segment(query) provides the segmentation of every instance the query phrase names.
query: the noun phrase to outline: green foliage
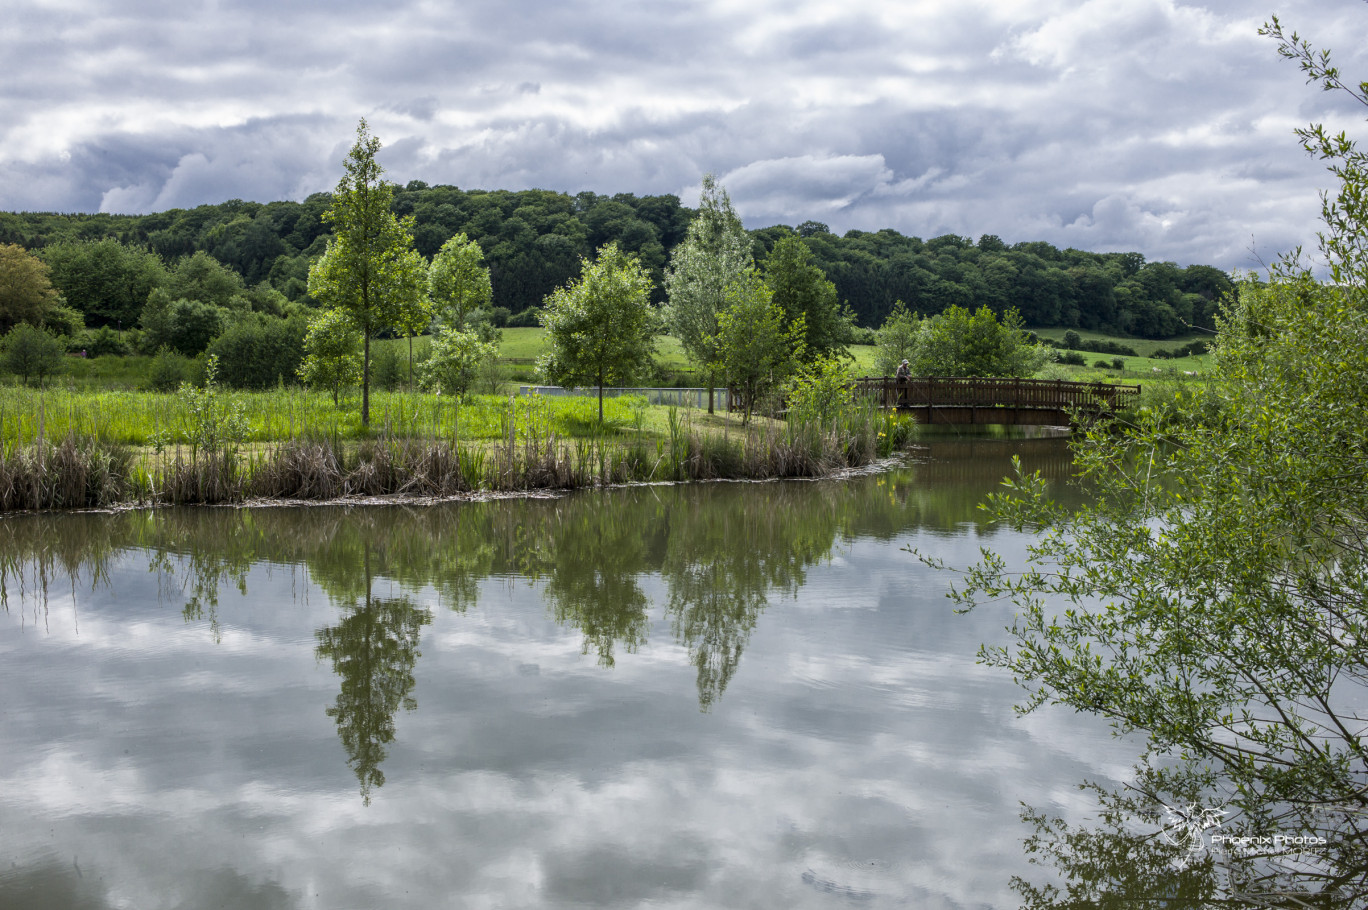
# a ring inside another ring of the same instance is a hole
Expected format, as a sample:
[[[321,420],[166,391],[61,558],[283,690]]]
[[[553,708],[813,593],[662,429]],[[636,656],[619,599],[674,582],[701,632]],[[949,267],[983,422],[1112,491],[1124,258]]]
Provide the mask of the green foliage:
[[[468,319],[475,311],[489,307],[492,296],[492,287],[488,268],[484,266],[482,248],[463,233],[458,233],[445,242],[434,258],[428,270],[428,293],[436,318],[449,328],[459,331],[466,328]],[[503,315],[506,322],[509,314],[505,307]]]
[[[410,314],[426,290],[426,267],[421,255],[413,249],[412,218],[399,219],[391,210],[393,187],[382,180],[383,170],[375,159],[381,142],[370,134],[364,118],[357,127],[357,140],[344,164],[345,173],[333,195],[332,206],[323,217],[335,230],[323,256],[309,270],[309,294],[326,306],[344,310],[363,336],[362,424],[370,424],[370,341],[377,332],[396,326]]]
[[[50,282],[48,265],[15,244],[0,244],[0,332],[6,332],[21,322],[37,326],[45,325],[49,313],[58,306],[60,298]]]
[[[158,287],[152,291],[139,320],[142,329],[144,350],[151,351],[167,348],[186,356],[193,356],[205,350],[213,339],[222,333],[227,323],[228,311],[222,306],[197,299],[173,298],[167,290]]]
[[[782,308],[787,322],[796,326],[801,318],[805,330],[795,338],[801,339],[801,349],[794,352],[802,361],[825,356],[844,355],[846,344],[850,341],[853,324],[853,315],[839,303],[835,286],[812,260],[812,254],[807,244],[795,234],[780,238],[763,262],[763,272],[776,304]]]
[[[599,415],[602,420],[602,388],[608,385],[630,385],[650,370],[658,321],[650,305],[651,279],[638,260],[611,243],[601,249],[595,261],[583,260],[581,277],[548,296],[541,318],[551,350],[539,360],[539,369],[549,383],[569,386],[592,385],[599,389]]]
[[[217,359],[218,375],[225,384],[236,388],[262,390],[292,381],[297,374],[303,357],[306,326],[302,318],[278,319],[270,317],[246,316],[236,322],[210,344],[206,352]]]
[[[852,408],[849,367],[843,360],[830,356],[824,356],[809,365],[792,380],[787,391],[787,399],[789,419],[829,426],[842,414]]]
[[[669,301],[664,316],[670,331],[680,342],[690,361],[706,370],[712,369],[718,358],[718,317],[727,305],[727,288],[740,279],[753,266],[752,243],[731,205],[727,192],[710,173],[703,177],[699,211],[690,223],[685,240],[674,251],[664,279]],[[709,388],[715,383],[709,375]],[[714,408],[710,397],[709,412]]]
[[[488,368],[497,354],[497,346],[494,342],[482,341],[476,332],[444,328],[434,340],[429,358],[423,363],[422,380],[425,387],[463,398],[472,386]]]
[[[87,357],[122,356],[130,353],[130,349],[122,334],[107,326],[103,326],[98,329],[83,333],[79,340],[80,346],[78,350],[83,350]]]
[[[1269,284],[1247,283],[1226,303],[1216,342],[1213,380],[1201,396],[1174,397],[1169,409],[1142,409],[1126,437],[1095,429],[1078,445],[1077,462],[1092,491],[1092,504],[1073,512],[1050,501],[1040,476],[1019,476],[989,505],[1002,522],[1041,529],[1024,573],[992,554],[968,573],[955,595],[966,605],[1007,597],[1016,604],[1012,644],[981,652],[1029,688],[1026,709],[1053,702],[1100,715],[1144,744],[1134,792],[1142,802],[1222,808],[1222,835],[1321,839],[1313,850],[1232,850],[1202,868],[1195,895],[1201,906],[1352,907],[1367,900],[1368,754],[1362,735],[1368,664],[1368,509],[1368,383],[1368,307],[1362,291],[1368,279],[1368,159],[1343,134],[1332,139],[1318,125],[1301,132],[1309,146],[1331,162],[1341,186],[1325,200],[1326,233],[1321,244],[1335,281],[1322,284],[1292,258],[1275,267]],[[1136,895],[1108,872],[1122,841],[1096,850],[1096,836],[1059,827],[1043,829],[1042,849],[1067,875],[1075,906],[1121,903]],[[1344,84],[1326,54],[1285,33],[1276,19],[1264,28],[1314,81],[1368,104],[1368,86]],[[1146,809],[1136,801],[1103,796],[1108,827],[1123,827]],[[1061,889],[1021,887],[1031,907],[1057,905]]]
[[[55,334],[73,340],[78,339],[83,335],[85,328],[85,322],[81,314],[72,308],[64,305],[58,305],[48,309],[43,320],[43,326]]]
[[[248,426],[242,402],[223,394],[217,381],[219,365],[216,356],[211,353],[206,359],[204,383],[202,388],[183,383],[178,395],[187,415],[187,429],[183,441],[190,446],[192,462],[203,456],[210,459],[234,459],[248,432]]]
[[[758,401],[768,392],[782,386],[798,367],[802,355],[803,319],[790,323],[781,307],[773,301],[770,289],[760,274],[753,269],[727,288],[727,308],[718,316],[719,325],[716,364],[729,386],[740,393],[744,410],[744,422],[748,423]]]
[[[877,332],[874,372],[877,376],[893,376],[900,363],[914,355],[921,328],[921,317],[909,311],[903,301],[897,301],[887,319]]]
[[[912,356],[908,358],[913,376],[994,377],[1028,377],[1041,368],[1050,356],[1045,348],[1026,342],[1019,315],[1010,310],[1000,323],[994,311],[982,306],[975,312],[952,306],[943,313],[922,321]]]
[[[162,261],[155,254],[126,246],[113,238],[91,242],[63,242],[45,247],[40,254],[49,267],[52,283],[70,305],[84,316],[88,324],[127,328],[135,325],[150,292],[166,283],[168,276]]]
[[[146,386],[150,391],[169,392],[176,390],[186,379],[188,371],[188,362],[186,358],[168,349],[164,348],[153,358],[147,374]]]
[[[224,266],[212,256],[201,250],[175,264],[164,287],[165,292],[170,299],[184,299],[221,308],[225,310],[245,310],[251,307],[244,295],[244,285],[241,276]]]
[[[344,312],[333,309],[321,311],[310,321],[304,343],[305,356],[297,372],[301,380],[311,387],[321,388],[331,392],[334,404],[338,403],[340,389],[360,383],[362,367],[361,336]]]
[[[376,388],[386,391],[393,391],[404,386],[407,373],[402,359],[397,349],[391,345],[386,345],[375,350],[372,359],[372,382]]]
[[[15,327],[4,337],[3,364],[6,370],[19,376],[26,384],[35,379],[41,387],[46,377],[62,372],[65,366],[65,349],[60,341],[40,328],[23,322]]]
[[[951,305],[1019,310],[1028,325],[1156,337],[1187,333],[1188,324],[1210,330],[1221,299],[1233,288],[1229,276],[1209,266],[1146,262],[1139,253],[1094,253],[1033,241],[1010,244],[988,234],[976,243],[953,235],[925,240],[889,230],[849,231],[840,237],[809,225],[798,230],[817,266],[835,283],[837,299],[849,302],[862,326],[881,325],[898,299],[914,312],[930,316]],[[481,245],[497,280],[492,304],[521,315],[577,273],[578,259],[611,240],[639,256],[653,276],[684,240],[691,214],[674,196],[567,194],[542,190],[510,191],[463,190],[414,182],[393,192],[392,212],[413,218],[414,245],[423,256],[436,256],[444,242],[459,232]],[[264,280],[291,301],[306,298],[309,263],[325,249],[330,193],[317,193],[300,202],[253,203],[240,200],[140,216],[98,214],[0,213],[0,232],[32,250],[104,240],[146,237],[152,252],[176,263],[201,250],[237,273],[252,288]],[[792,229],[778,225],[753,232],[745,239],[767,254]],[[131,326],[150,287],[144,287],[123,327]],[[248,291],[253,311],[276,313]],[[92,314],[91,325],[116,324],[116,319]],[[67,297],[80,312],[93,297]],[[53,284],[66,295],[66,286],[54,277]],[[524,315],[521,325],[537,324]]]

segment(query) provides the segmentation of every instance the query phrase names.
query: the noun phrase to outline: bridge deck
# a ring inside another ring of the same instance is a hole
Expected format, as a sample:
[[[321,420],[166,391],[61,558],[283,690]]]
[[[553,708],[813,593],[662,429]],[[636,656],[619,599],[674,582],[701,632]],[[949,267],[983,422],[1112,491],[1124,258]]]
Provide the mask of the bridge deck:
[[[1107,383],[1052,380],[989,378],[921,377],[899,383],[894,377],[863,377],[852,381],[853,394],[872,397],[878,406],[911,413],[922,423],[954,424],[1067,425],[1075,414],[1100,416],[1130,407],[1138,398],[1141,387]],[[739,410],[742,406],[739,392],[731,389],[727,401],[728,410]]]
[[[1108,414],[1130,406],[1138,399],[1141,387],[1095,382],[1025,379],[932,377],[918,377],[900,383],[892,377],[866,377],[855,380],[855,392],[874,397],[879,406],[913,412],[921,422],[955,424],[1059,425],[1068,423],[1072,413],[1095,415]]]

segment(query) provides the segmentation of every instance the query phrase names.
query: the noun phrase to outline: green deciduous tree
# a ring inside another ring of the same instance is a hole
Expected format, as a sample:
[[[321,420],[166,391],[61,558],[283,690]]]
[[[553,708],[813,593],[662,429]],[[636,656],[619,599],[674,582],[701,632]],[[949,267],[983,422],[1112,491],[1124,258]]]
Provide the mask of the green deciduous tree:
[[[1023,575],[993,555],[970,572],[957,594],[967,603],[1007,595],[1017,605],[1012,644],[983,652],[984,660],[1007,669],[1031,690],[1026,708],[1054,701],[1104,717],[1145,744],[1135,790],[1153,806],[1197,804],[1222,811],[1221,834],[1270,839],[1201,860],[1209,877],[1190,906],[1361,907],[1368,899],[1368,712],[1368,373],[1368,160],[1350,140],[1315,127],[1301,133],[1307,144],[1330,162],[1340,188],[1325,198],[1326,230],[1321,245],[1335,281],[1323,284],[1293,258],[1275,268],[1267,285],[1249,282],[1227,304],[1214,347],[1214,380],[1203,395],[1178,400],[1175,412],[1147,411],[1123,439],[1099,429],[1078,446],[1077,462],[1093,489],[1093,504],[1074,512],[1049,502],[1039,477],[1019,477],[992,505],[1000,519],[1020,527],[1043,527]],[[1090,834],[1060,828],[1046,838],[1069,886],[1022,889],[1032,906],[1117,906],[1136,896],[1173,905],[1174,884],[1151,879],[1161,893],[1123,894],[1124,881],[1109,874],[1116,842],[1089,862]],[[1368,86],[1344,84],[1327,56],[1274,23],[1264,28],[1314,81],[1368,104]],[[1105,799],[1109,823],[1144,809]],[[1279,848],[1273,836],[1310,838]]]
[[[549,382],[565,385],[595,385],[599,393],[599,420],[603,419],[602,391],[605,385],[629,385],[648,373],[651,367],[658,319],[650,304],[652,281],[638,260],[619,249],[615,242],[601,248],[595,261],[582,260],[582,276],[549,295],[539,317],[552,349],[539,362],[540,370]]]
[[[835,286],[812,260],[812,252],[804,241],[795,235],[788,235],[779,240],[764,261],[763,272],[776,304],[782,308],[789,323],[796,324],[800,318],[803,324],[801,357],[807,361],[830,355],[844,356],[853,328],[853,316],[839,303]]]
[[[772,292],[760,274],[752,269],[728,287],[725,300],[727,305],[719,317],[716,365],[730,386],[741,394],[744,410],[743,422],[748,423],[756,403],[765,393],[781,385],[792,375],[802,359],[804,324],[802,315],[791,323],[782,308],[772,300]]]
[[[186,356],[194,356],[205,350],[213,339],[222,333],[227,324],[228,311],[220,306],[199,299],[173,298],[167,290],[158,287],[152,291],[138,321],[143,330],[143,348],[148,351],[156,351],[164,347]]]
[[[709,414],[714,411],[713,392],[716,378],[712,371],[717,359],[718,316],[727,305],[726,294],[728,286],[740,279],[753,264],[751,240],[733,209],[725,189],[710,174],[704,176],[699,211],[690,223],[685,240],[675,249],[665,276],[668,304],[665,311],[667,326],[693,362],[707,372]]]
[[[206,354],[218,358],[220,379],[226,384],[238,388],[259,390],[273,388],[295,378],[304,354],[304,343],[307,327],[304,317],[300,315],[285,319],[248,314],[234,322],[206,348]]]
[[[341,388],[359,384],[362,372],[362,340],[360,334],[344,312],[334,309],[319,312],[310,322],[304,343],[305,355],[298,372],[299,378],[311,387],[330,389],[336,406]]]
[[[0,244],[0,332],[6,332],[21,322],[41,327],[49,313],[58,306],[60,299],[49,279],[47,265],[16,244]]]
[[[136,323],[150,292],[167,281],[167,272],[159,257],[152,253],[126,246],[112,238],[95,242],[67,242],[50,245],[42,250],[42,258],[49,265],[52,283],[70,305],[84,316],[91,326],[112,325],[119,328],[130,328]]]
[[[309,269],[309,294],[319,301],[345,311],[363,336],[363,351],[361,416],[363,425],[369,425],[370,341],[377,332],[396,326],[402,315],[425,290],[425,266],[421,256],[413,249],[411,216],[400,220],[391,209],[394,187],[382,180],[383,170],[375,158],[382,144],[370,133],[364,119],[358,124],[357,139],[344,165],[345,173],[334,193],[332,206],[324,216],[335,232],[323,256]]]
[[[912,354],[909,358],[912,376],[990,377],[1027,377],[1037,371],[1047,360],[1048,354],[1042,347],[1027,342],[1018,314],[1010,309],[1000,323],[992,309],[983,306],[974,312],[953,306],[938,315],[922,320]]]
[[[497,355],[497,343],[482,340],[476,332],[467,330],[455,331],[444,328],[434,340],[427,360],[421,366],[424,385],[458,397],[463,397]]]
[[[458,233],[445,242],[434,257],[428,272],[428,296],[433,306],[433,315],[445,325],[457,330],[465,329],[469,318],[475,311],[489,307],[493,294],[489,270],[484,264],[483,253],[479,245],[462,233]]]
[[[902,360],[912,358],[921,329],[921,316],[910,312],[902,301],[897,301],[892,311],[876,334],[875,374],[884,377],[893,376]]]
[[[65,365],[65,350],[60,341],[40,328],[23,322],[12,330],[4,337],[3,362],[5,369],[21,377],[26,384],[35,379],[41,387],[46,377],[61,372]]]

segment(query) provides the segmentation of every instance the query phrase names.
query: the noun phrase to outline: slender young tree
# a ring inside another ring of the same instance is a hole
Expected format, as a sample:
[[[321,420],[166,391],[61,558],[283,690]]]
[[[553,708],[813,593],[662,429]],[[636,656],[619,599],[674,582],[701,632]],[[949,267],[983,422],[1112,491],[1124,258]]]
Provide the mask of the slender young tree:
[[[744,409],[743,423],[748,424],[756,402],[762,395],[786,381],[802,360],[804,321],[801,315],[794,322],[789,322],[781,306],[772,299],[772,292],[762,277],[753,268],[728,287],[726,296],[727,308],[718,316],[717,354],[716,367],[725,377],[729,387],[737,389],[741,393]]]
[[[488,307],[492,299],[492,285],[488,268],[484,264],[483,253],[478,243],[469,239],[465,233],[458,233],[445,242],[434,258],[428,272],[428,295],[435,315],[445,327],[455,330],[466,329],[469,317],[477,310]]]
[[[713,387],[717,380],[718,345],[718,316],[727,306],[727,288],[742,278],[753,265],[752,241],[732,207],[726,190],[709,174],[703,177],[699,211],[690,224],[686,238],[675,250],[665,276],[668,304],[666,315],[668,329],[680,342],[689,358],[705,372],[708,384],[708,412],[714,412]]]
[[[603,387],[608,384],[628,384],[651,368],[657,319],[650,305],[651,278],[639,261],[611,242],[600,250],[596,261],[582,260],[582,276],[550,294],[539,317],[553,349],[539,363],[543,375],[551,382],[571,385],[592,384],[598,387],[599,421],[603,420]]]
[[[344,311],[363,336],[362,396],[362,423],[369,426],[370,341],[377,332],[394,327],[425,291],[426,269],[421,255],[413,249],[412,216],[400,220],[391,209],[393,186],[382,180],[383,169],[375,159],[382,143],[370,134],[364,118],[358,124],[356,142],[344,164],[345,173],[335,190],[332,207],[323,215],[335,231],[323,256],[309,270],[309,294],[326,304]]]
[[[341,388],[355,384],[360,378],[362,369],[361,338],[348,316],[339,309],[321,310],[310,323],[305,340],[305,357],[298,371],[299,377],[309,385],[330,390],[336,407]]]

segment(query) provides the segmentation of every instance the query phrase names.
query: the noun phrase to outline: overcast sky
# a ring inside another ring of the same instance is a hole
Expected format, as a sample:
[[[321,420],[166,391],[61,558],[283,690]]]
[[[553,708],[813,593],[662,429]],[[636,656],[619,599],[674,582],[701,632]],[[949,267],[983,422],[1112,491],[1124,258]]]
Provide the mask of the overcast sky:
[[[1137,250],[1151,258],[1246,269],[1313,238],[1328,174],[1301,150],[1291,130],[1310,121],[1361,132],[1364,112],[1351,101],[1315,90],[1256,28],[1273,12],[1317,45],[1332,47],[1351,82],[1368,77],[1368,7],[1358,0],[1278,0],[1266,9],[1246,2],[1153,0],[478,0],[330,0],[7,0],[0,32],[0,209],[141,213],[222,201],[296,199],[335,186],[358,119],[365,116],[386,147],[380,156],[390,178],[481,188],[676,194],[693,205],[701,173],[718,173],[749,228],[821,220],[834,230],[891,228],[925,238],[951,232],[1098,250]]]

